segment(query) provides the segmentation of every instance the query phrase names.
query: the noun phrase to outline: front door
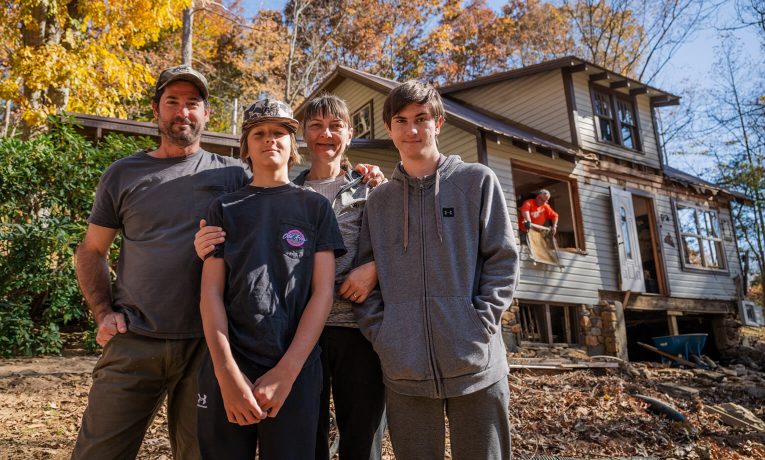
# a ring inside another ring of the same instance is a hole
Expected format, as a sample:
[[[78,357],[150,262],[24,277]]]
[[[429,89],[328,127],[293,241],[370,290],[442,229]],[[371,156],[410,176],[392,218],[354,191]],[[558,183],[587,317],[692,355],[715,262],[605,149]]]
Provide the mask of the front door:
[[[610,187],[611,195],[620,267],[620,287],[621,291],[645,292],[645,284],[642,269],[642,265],[635,221],[635,216],[631,192],[614,187]]]

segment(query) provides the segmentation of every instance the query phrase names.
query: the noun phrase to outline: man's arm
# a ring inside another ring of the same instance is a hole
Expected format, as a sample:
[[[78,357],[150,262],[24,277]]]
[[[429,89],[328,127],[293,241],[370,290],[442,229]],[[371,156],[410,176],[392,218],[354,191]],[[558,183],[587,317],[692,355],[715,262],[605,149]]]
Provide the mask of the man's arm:
[[[268,417],[276,417],[287,398],[293,385],[320,336],[331,308],[334,297],[335,258],[333,250],[324,250],[316,253],[314,257],[314,265],[311,282],[312,294],[298,324],[295,335],[286,352],[274,368],[268,371],[255,381],[254,395],[261,407],[268,412]]]
[[[499,181],[493,173],[489,175],[483,187],[483,206],[481,210],[480,224],[481,232],[479,243],[479,252],[483,261],[477,294],[473,300],[473,304],[492,332],[496,332],[500,327],[502,314],[510,305],[518,280],[518,254],[513,229],[507,209],[504,197]]]
[[[205,337],[214,367],[215,376],[218,381],[223,399],[228,421],[242,426],[257,423],[267,415],[257,403],[252,390],[253,386],[249,380],[241,371],[233,357],[228,336],[228,322],[223,301],[225,286],[225,263],[223,259],[212,257],[204,261],[201,286],[200,309]]]
[[[85,237],[78,247],[76,253],[76,274],[81,290],[98,326],[96,340],[99,345],[104,346],[115,334],[127,332],[126,322],[123,314],[113,310],[112,305],[111,282],[107,257],[112,243],[117,234],[117,229],[99,226],[94,224],[89,224]]]

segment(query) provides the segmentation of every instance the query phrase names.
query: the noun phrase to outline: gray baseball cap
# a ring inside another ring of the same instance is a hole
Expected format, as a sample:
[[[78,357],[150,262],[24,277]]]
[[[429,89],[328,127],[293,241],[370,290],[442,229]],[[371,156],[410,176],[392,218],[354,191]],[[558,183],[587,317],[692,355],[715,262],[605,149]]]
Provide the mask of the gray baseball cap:
[[[186,65],[182,65],[166,69],[161,72],[156,84],[155,92],[158,93],[170,83],[177,81],[187,81],[197,86],[204,100],[208,100],[209,94],[208,83],[205,77],[199,72]]]
[[[281,123],[287,126],[293,133],[298,130],[299,124],[297,120],[293,118],[293,113],[290,107],[284,102],[272,99],[263,99],[253,103],[245,109],[243,116],[242,130],[243,134],[247,129],[259,123],[272,122]]]

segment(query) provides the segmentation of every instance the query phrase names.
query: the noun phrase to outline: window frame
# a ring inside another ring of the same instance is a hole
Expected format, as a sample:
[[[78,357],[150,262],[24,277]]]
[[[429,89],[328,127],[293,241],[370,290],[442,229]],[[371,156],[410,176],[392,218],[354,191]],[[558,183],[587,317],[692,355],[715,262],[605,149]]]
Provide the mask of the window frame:
[[[683,271],[710,274],[729,273],[729,266],[726,255],[725,248],[725,243],[720,226],[720,208],[707,207],[690,201],[672,200],[676,232],[678,239],[678,251]],[[693,233],[683,232],[681,226],[679,208],[694,209],[694,218],[698,231],[699,223],[699,219],[698,212],[708,213],[714,212],[716,216],[719,235],[715,238],[711,238],[698,233]],[[702,260],[702,265],[692,264],[686,261],[686,253],[685,236],[693,237],[698,239],[700,243],[700,256]],[[720,253],[718,256],[721,266],[719,268],[705,266],[705,254],[703,248],[704,241],[711,241],[719,243]]]
[[[577,177],[563,173],[542,169],[537,166],[531,165],[527,163],[515,160],[511,160],[511,175],[516,169],[520,171],[567,183],[571,200],[572,215],[575,222],[573,222],[576,253],[583,254],[587,254],[583,220],[580,202],[580,197]],[[519,225],[522,219],[520,211],[520,207],[516,206],[516,213]],[[517,200],[518,194],[516,188],[515,180],[513,180],[513,193]],[[567,248],[562,248],[562,252],[571,252],[566,250]]]
[[[353,138],[357,138],[361,139],[360,135],[364,135],[368,134],[368,137],[363,137],[363,139],[375,139],[374,132],[374,100],[370,98],[370,100],[352,113],[350,119],[353,130]],[[362,133],[357,133],[355,118],[363,111],[368,109],[369,113],[369,126],[368,130]]]
[[[637,100],[635,96],[626,95],[609,88],[594,84],[590,81],[589,85],[592,108],[593,121],[598,141],[607,144],[628,150],[644,154],[643,147]],[[610,120],[614,133],[614,142],[603,138],[599,121],[602,117],[596,112],[596,93],[600,93],[608,99],[611,116]],[[618,101],[628,104],[631,111],[634,125],[622,124],[618,107]],[[622,137],[622,126],[627,126],[634,129],[634,147],[624,145],[624,141]]]

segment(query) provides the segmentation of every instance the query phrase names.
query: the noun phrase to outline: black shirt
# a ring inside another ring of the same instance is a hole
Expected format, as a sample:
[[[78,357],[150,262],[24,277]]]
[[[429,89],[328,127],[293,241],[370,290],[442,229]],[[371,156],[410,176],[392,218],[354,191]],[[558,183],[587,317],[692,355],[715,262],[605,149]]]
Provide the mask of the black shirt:
[[[208,224],[222,227],[226,233],[226,241],[215,249],[212,256],[224,259],[227,272],[226,288],[224,301],[229,325],[229,338],[232,349],[239,357],[263,366],[275,366],[287,350],[295,334],[299,321],[311,295],[311,282],[314,264],[314,254],[319,251],[333,250],[337,258],[346,252],[334,213],[328,200],[319,194],[290,183],[279,187],[263,188],[249,186],[215,200],[209,209]],[[314,349],[305,364],[318,357],[318,349]]]

